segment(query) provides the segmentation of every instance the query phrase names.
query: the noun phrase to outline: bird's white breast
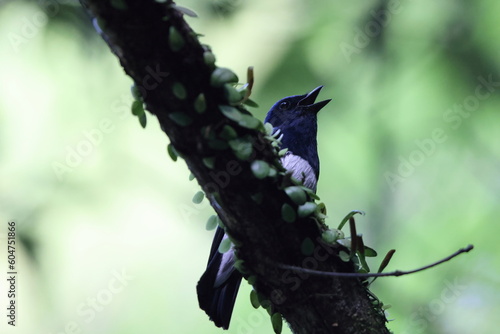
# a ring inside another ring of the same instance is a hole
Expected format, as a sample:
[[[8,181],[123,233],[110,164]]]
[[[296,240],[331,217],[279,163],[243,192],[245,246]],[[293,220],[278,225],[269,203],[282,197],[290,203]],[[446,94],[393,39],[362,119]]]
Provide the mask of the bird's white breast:
[[[310,164],[304,159],[299,156],[293,154],[293,152],[288,151],[281,159],[283,167],[292,173],[292,177],[303,182],[304,186],[316,191],[317,179],[314,171]]]

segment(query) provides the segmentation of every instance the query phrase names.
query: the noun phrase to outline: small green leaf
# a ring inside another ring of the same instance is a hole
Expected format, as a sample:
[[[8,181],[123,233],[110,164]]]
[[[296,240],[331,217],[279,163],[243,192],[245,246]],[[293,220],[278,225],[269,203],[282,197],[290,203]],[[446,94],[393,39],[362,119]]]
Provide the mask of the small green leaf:
[[[212,52],[208,51],[205,51],[203,54],[205,64],[212,67],[213,66],[215,65],[215,60],[216,62],[215,56]]]
[[[143,99],[143,98],[137,85],[133,84],[131,87],[131,93],[134,99],[135,100],[142,101]]]
[[[195,177],[193,173],[190,173],[189,177],[189,181],[191,181],[195,179]]]
[[[337,241],[337,243],[349,249],[351,248],[351,239],[349,238],[339,238]]]
[[[205,195],[203,191],[198,191],[193,197],[192,201],[196,204],[200,204],[203,200],[205,196]]]
[[[224,150],[228,148],[229,146],[227,142],[219,139],[214,139],[210,141],[209,140],[208,145],[209,147],[215,150]]]
[[[317,204],[313,202],[307,202],[302,205],[299,206],[297,211],[300,218],[301,217],[302,218],[308,216],[313,213],[314,213],[317,207]]]
[[[253,173],[256,178],[261,179],[265,178],[269,173],[270,167],[268,163],[264,161],[260,160],[255,160],[251,165],[251,169]]]
[[[147,124],[147,118],[145,113],[138,115],[139,120],[140,124],[143,128],[145,128]]]
[[[193,120],[190,116],[183,112],[175,112],[168,114],[169,118],[173,121],[180,126],[189,126],[193,121]]]
[[[316,193],[311,189],[307,187],[303,186],[300,187],[307,193],[308,193],[308,194],[311,198],[316,200],[320,200],[320,197],[316,195]]]
[[[167,145],[167,151],[169,155],[174,162],[177,161],[179,155],[174,146],[171,143]]]
[[[282,315],[279,313],[275,313],[271,316],[271,320],[274,332],[276,333],[274,334],[281,334],[282,330],[283,322]]]
[[[179,82],[175,82],[172,87],[172,91],[175,97],[176,97],[181,100],[182,100],[186,99],[187,95],[186,89],[185,88],[183,84]]]
[[[177,52],[181,50],[184,46],[185,42],[183,37],[176,28],[175,26],[171,26],[169,29],[169,45],[172,50],[172,51]]]
[[[271,136],[273,131],[273,125],[267,122],[264,125],[265,134],[269,136]]]
[[[238,88],[237,89],[243,99],[247,94],[249,94],[248,84],[243,85],[242,87]]]
[[[378,255],[376,251],[374,249],[367,246],[365,246],[364,249],[364,255],[367,257],[376,257]]]
[[[211,74],[210,82],[211,86],[216,87],[222,87],[224,84],[229,83],[236,83],[238,82],[238,78],[236,74],[230,70],[226,68],[217,67]]]
[[[234,107],[226,105],[219,105],[219,108],[224,115],[228,118],[234,121],[239,122],[242,118],[243,114],[237,109]]]
[[[134,100],[132,103],[131,110],[133,115],[138,116],[139,116],[145,113],[143,105],[143,102],[139,100]]]
[[[332,244],[340,238],[343,234],[341,236],[341,231],[334,229],[331,229],[327,230],[322,233],[322,240],[329,244]]]
[[[219,135],[222,139],[226,140],[226,141],[237,138],[238,135],[234,128],[229,125],[224,125]]]
[[[260,304],[263,308],[268,309],[271,305],[270,301],[263,295],[261,293],[257,293],[258,299]]]
[[[206,223],[206,230],[209,231],[214,230],[218,225],[218,217],[215,215],[211,215],[213,216],[210,216]]]
[[[171,6],[180,12],[188,16],[195,18],[199,17],[198,16],[194,11],[185,7],[184,7],[177,5],[173,5]]]
[[[233,265],[240,273],[244,273],[244,274],[248,273],[247,267],[246,269],[243,259],[237,259]]]
[[[224,94],[229,104],[234,105],[239,103],[242,99],[241,93],[234,88],[233,85],[229,84],[224,84]]]
[[[224,225],[223,221],[218,217],[217,218],[217,222],[219,227],[223,229],[225,228]],[[218,193],[214,193],[217,195],[218,195]]]
[[[224,239],[223,239],[220,244],[218,249],[219,253],[224,253],[228,252],[231,248],[232,244],[231,245],[231,240],[228,238]]]
[[[202,159],[203,164],[208,168],[211,169],[213,169],[215,164],[215,157],[206,157]]]
[[[309,238],[305,238],[302,243],[301,246],[301,250],[302,254],[306,256],[310,256],[313,253],[314,249],[314,242]]]
[[[259,193],[252,194],[251,196],[252,200],[256,202],[257,204],[261,204],[263,199],[263,194],[259,192]]]
[[[124,10],[128,9],[128,7],[126,3],[122,0],[111,0],[110,2],[112,6],[113,7],[120,10]]]
[[[339,254],[340,259],[345,262],[349,262],[351,258],[350,259],[350,255],[346,252],[344,251],[340,251]]]
[[[298,186],[292,186],[284,189],[287,194],[292,200],[295,204],[300,205],[304,204],[307,200],[307,197],[305,191]]]
[[[260,301],[259,303],[257,292],[255,290],[251,290],[250,295],[250,299],[252,306],[256,309],[258,309],[260,306]]]
[[[246,161],[250,158],[253,152],[253,150],[252,143],[248,141],[243,138],[237,138],[233,140],[228,141],[229,145],[238,159]]]
[[[206,102],[205,95],[202,93],[200,93],[196,98],[194,102],[194,108],[197,113],[204,113],[206,109]]]
[[[242,242],[229,236],[229,238],[231,241],[232,246],[235,247],[240,247],[242,246]]]
[[[243,114],[241,114],[241,118],[238,122],[239,125],[246,128],[251,129],[257,129],[261,124],[260,120],[259,120],[251,115]]]
[[[259,106],[256,102],[250,99],[245,99],[247,100],[244,100],[243,104],[249,106],[249,107],[258,108]]]
[[[256,283],[257,279],[258,278],[254,275],[252,275],[247,278],[247,282],[251,285],[254,285]]]
[[[296,219],[296,215],[295,211],[292,206],[287,203],[284,203],[281,209],[281,215],[284,221],[290,223],[294,222]]]
[[[357,214],[363,215],[364,217],[365,213],[363,211],[357,210],[352,210],[354,211],[349,212],[343,219],[339,225],[338,228],[340,230],[342,229],[346,222],[348,222],[350,218]]]
[[[317,216],[318,216],[323,219],[327,217],[327,212],[325,204],[321,202],[320,204],[319,202],[316,212]]]
[[[285,149],[281,149],[278,153],[279,157],[284,157],[287,152],[288,152],[288,148],[283,148]]]

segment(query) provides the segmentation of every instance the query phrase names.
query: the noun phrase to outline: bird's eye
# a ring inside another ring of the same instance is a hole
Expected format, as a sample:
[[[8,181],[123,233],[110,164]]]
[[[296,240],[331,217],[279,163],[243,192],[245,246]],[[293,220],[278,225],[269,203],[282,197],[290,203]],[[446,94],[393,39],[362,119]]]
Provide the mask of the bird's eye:
[[[289,106],[289,102],[287,101],[283,101],[285,102],[281,102],[279,106],[280,109],[283,110],[289,109],[288,108]]]

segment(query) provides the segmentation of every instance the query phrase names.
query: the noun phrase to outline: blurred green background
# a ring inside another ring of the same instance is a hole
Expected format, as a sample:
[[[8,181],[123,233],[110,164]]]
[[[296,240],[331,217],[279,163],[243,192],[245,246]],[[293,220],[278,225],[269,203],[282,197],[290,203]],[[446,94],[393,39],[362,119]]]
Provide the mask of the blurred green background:
[[[499,2],[494,0],[462,1],[387,1],[221,0],[200,1],[186,0],[178,3],[199,13],[199,19],[187,18],[194,30],[205,35],[201,41],[212,46],[219,65],[235,70],[244,81],[247,66],[255,66],[256,80],[253,99],[261,105],[254,113],[262,120],[272,103],[287,95],[302,94],[319,85],[325,85],[320,97],[334,99],[319,115],[319,152],[322,165],[318,193],[329,209],[328,223],[333,227],[352,209],[364,210],[368,215],[358,218],[358,230],[363,232],[366,243],[380,252],[371,264],[374,271],[389,248],[398,249],[387,270],[408,270],[433,262],[472,242],[476,249],[436,268],[415,275],[377,280],[371,288],[384,303],[393,306],[388,310],[389,328],[396,333],[498,333],[496,321],[500,310],[499,209],[500,129],[500,49]],[[5,245],[8,220],[15,220],[18,231],[19,311],[17,328],[6,326],[6,279],[0,279],[1,333],[221,333],[198,307],[195,286],[206,265],[212,234],[203,228],[212,211],[208,204],[195,205],[190,201],[200,187],[188,180],[189,173],[183,161],[174,163],[165,152],[168,140],[150,114],[144,131],[129,111],[131,82],[99,36],[93,30],[87,16],[74,0],[20,1],[2,1],[0,8],[0,244]],[[243,283],[228,333],[273,333],[267,313],[250,307],[248,284]],[[0,267],[6,276],[6,254],[1,246]]]

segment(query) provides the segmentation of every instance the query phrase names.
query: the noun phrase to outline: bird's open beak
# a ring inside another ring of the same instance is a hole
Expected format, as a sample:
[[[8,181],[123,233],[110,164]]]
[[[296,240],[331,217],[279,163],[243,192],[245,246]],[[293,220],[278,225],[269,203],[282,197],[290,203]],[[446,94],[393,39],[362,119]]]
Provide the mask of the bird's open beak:
[[[314,103],[321,90],[323,86],[319,86],[304,96],[304,98],[299,101],[298,104],[300,106],[306,107],[307,110],[312,111],[316,113],[320,111],[323,107],[331,101],[331,99],[326,100],[315,103]]]

